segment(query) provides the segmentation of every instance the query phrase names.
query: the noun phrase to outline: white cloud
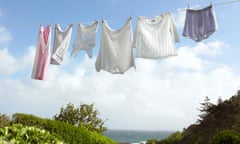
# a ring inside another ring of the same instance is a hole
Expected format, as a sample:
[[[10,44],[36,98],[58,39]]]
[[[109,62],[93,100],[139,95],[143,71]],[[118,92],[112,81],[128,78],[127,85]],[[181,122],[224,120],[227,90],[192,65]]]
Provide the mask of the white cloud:
[[[5,49],[0,50],[0,59],[1,63],[0,68],[0,73],[3,74],[12,74],[15,70],[16,72],[17,67],[16,69],[16,62],[17,62],[15,58],[16,57],[11,56],[9,53],[7,48],[3,48]]]
[[[0,27],[0,44],[3,44],[11,41],[12,40],[12,36],[10,32],[5,28],[7,27],[1,26]],[[1,13],[0,11],[0,15],[1,17]]]
[[[215,57],[222,54],[223,50],[228,47],[229,47],[227,44],[222,41],[212,41],[214,42],[205,43],[201,42],[199,44],[198,42],[196,46],[192,47],[187,46],[179,48],[178,51],[178,56],[166,60],[164,64],[165,67],[176,68],[178,68],[190,70],[201,70],[205,69],[210,66],[216,65],[217,64],[207,59],[203,59],[203,57]]]
[[[0,59],[1,63],[0,68],[0,74],[7,75],[9,76],[16,73],[19,73],[19,71],[23,70],[31,66],[32,64],[34,53],[34,46],[30,46],[28,49],[28,52],[26,54],[19,58],[14,57],[14,56],[9,53],[8,48],[6,48],[0,49]]]
[[[222,41],[213,41],[215,42],[211,42],[206,44],[202,42],[198,43],[196,47],[193,49],[195,54],[200,55],[215,56],[221,54],[222,54],[222,50],[225,48],[230,47]]]
[[[239,85],[240,76],[234,73],[230,67],[210,61],[209,57],[215,57],[222,53],[222,48],[227,45],[223,42],[216,41],[208,43],[200,43],[193,47],[182,47],[178,49],[178,56],[172,58],[155,61],[154,60],[136,59],[137,70],[131,69],[123,75],[113,75],[103,71],[97,73],[94,68],[95,58],[91,59],[85,58],[77,64],[69,60],[66,56],[67,62],[61,66],[54,66],[50,65],[47,75],[46,81],[39,81],[31,80],[29,76],[14,79],[10,77],[0,79],[0,108],[2,113],[7,113],[11,114],[17,112],[29,113],[44,117],[50,117],[59,112],[60,107],[67,104],[68,102],[72,102],[77,105],[81,102],[88,103],[95,103],[96,108],[99,110],[103,119],[109,119],[106,123],[109,128],[130,129],[180,130],[183,128],[196,121],[198,113],[197,109],[200,105],[198,104],[203,101],[207,94],[214,103],[220,95],[224,100],[234,94]],[[7,49],[0,51],[0,53],[6,53],[5,61],[12,61],[9,65],[18,65],[21,63],[25,63],[24,69],[31,69],[30,64],[33,60],[34,51],[31,48],[26,55],[21,58],[17,58],[8,53]],[[3,73],[4,69],[0,69],[0,73]],[[12,69],[12,73],[17,71]]]

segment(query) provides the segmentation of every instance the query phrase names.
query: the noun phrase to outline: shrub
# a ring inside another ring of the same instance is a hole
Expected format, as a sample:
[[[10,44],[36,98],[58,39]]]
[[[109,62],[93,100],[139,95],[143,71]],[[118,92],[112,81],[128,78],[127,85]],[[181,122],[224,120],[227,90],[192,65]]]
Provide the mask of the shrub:
[[[148,142],[145,144],[156,144],[157,140],[155,139],[151,139],[146,141]]]
[[[181,132],[178,131],[174,133],[167,138],[162,140],[159,142],[157,143],[162,144],[170,144],[174,142],[178,141],[182,139],[183,135]]]
[[[22,144],[35,143],[35,144],[39,143],[58,144],[65,144],[59,140],[48,132],[44,130],[40,130],[40,129],[34,127],[24,126],[20,124],[16,124],[9,127],[1,128],[0,131],[0,140],[2,140],[10,142],[16,144]]]
[[[77,126],[77,127],[63,122],[54,120],[46,119],[39,118],[35,116],[31,115],[17,113],[13,115],[13,122],[15,123],[19,123],[28,126],[33,126],[44,129],[48,131],[59,139],[64,141],[69,144],[115,144],[115,142],[108,138],[102,135],[95,132],[91,132],[87,130],[88,129],[83,126]]]
[[[225,130],[225,131],[218,132],[216,135],[211,138],[210,143],[211,144],[239,144],[240,142],[240,134],[234,131]]]
[[[8,116],[4,114],[0,114],[0,128],[2,128],[10,125],[10,121],[11,122]]]

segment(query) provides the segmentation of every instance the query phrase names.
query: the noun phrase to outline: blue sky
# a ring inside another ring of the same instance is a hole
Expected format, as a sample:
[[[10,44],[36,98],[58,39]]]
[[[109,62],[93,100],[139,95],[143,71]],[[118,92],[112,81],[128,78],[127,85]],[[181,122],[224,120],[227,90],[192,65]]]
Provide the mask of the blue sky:
[[[184,24],[185,12],[181,10],[186,8],[188,4],[193,8],[202,8],[209,5],[211,1],[205,0],[184,0],[177,2],[172,0],[168,1],[150,0],[152,1],[140,0],[90,0],[86,1],[68,0],[50,1],[44,0],[40,1],[24,0],[20,1],[6,0],[0,0],[0,105],[0,113],[5,113],[9,115],[17,112],[28,113],[43,117],[50,118],[54,115],[59,112],[60,107],[66,105],[69,101],[77,105],[81,102],[88,103],[95,103],[96,108],[100,111],[100,115],[103,119],[107,119],[106,126],[110,129],[180,130],[197,121],[199,104],[208,95],[214,104],[220,96],[225,99],[235,94],[239,87],[240,79],[240,63],[238,62],[240,51],[240,20],[238,15],[240,12],[240,2],[224,5],[214,7],[217,18],[218,26],[218,30],[207,39],[197,43],[187,38],[181,36]],[[72,38],[71,43],[75,37],[76,27],[76,23],[81,22],[88,24],[95,20],[114,20],[108,23],[114,29],[119,29],[125,22],[128,17],[133,16],[133,22],[132,24],[134,32],[137,16],[153,17],[166,12],[171,12],[174,17],[180,38],[181,42],[176,44],[178,56],[166,59],[156,60],[135,59],[136,65],[136,71],[131,69],[123,75],[112,75],[103,71],[99,73],[95,71],[95,65],[94,65],[99,48],[99,42],[101,30],[101,24],[97,34],[97,43],[94,49],[94,55],[92,59],[88,58],[85,52],[81,52],[74,60],[69,56],[72,49],[71,44],[62,65],[58,67],[49,65],[46,81],[37,81],[30,79],[31,72],[36,48],[38,28],[40,24],[46,25],[59,23],[64,30],[68,23],[74,23]],[[212,4],[227,2],[226,0],[212,0]]]

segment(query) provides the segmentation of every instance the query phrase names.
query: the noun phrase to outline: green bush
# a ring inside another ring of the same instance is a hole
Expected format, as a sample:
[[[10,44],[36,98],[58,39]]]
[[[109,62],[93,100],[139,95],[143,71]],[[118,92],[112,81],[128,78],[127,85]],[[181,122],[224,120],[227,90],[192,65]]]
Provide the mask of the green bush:
[[[115,144],[115,142],[108,138],[103,135],[93,132],[88,131],[85,127],[80,125],[80,126],[77,127],[60,121],[45,119],[39,118],[35,116],[31,115],[17,113],[13,115],[13,122],[15,123],[19,123],[28,126],[34,126],[39,128],[44,129],[48,131],[59,139],[69,144]]]
[[[32,143],[37,144],[41,143],[41,144],[45,143],[52,144],[64,144],[64,142],[62,142],[48,132],[44,130],[40,130],[40,129],[34,127],[24,126],[20,124],[16,124],[9,127],[5,127],[0,129],[0,140],[7,141],[16,144],[27,144]],[[3,143],[2,141],[1,143]]]
[[[162,144],[170,144],[174,142],[178,141],[182,139],[183,135],[181,132],[178,131],[174,133],[167,138],[160,141],[159,143]]]
[[[240,134],[234,131],[225,130],[225,131],[218,132],[217,134],[210,139],[210,144],[240,144]]]
[[[146,141],[148,142],[145,144],[156,144],[157,140],[155,139],[151,139]]]
[[[4,114],[0,114],[0,128],[2,128],[10,125],[10,121],[11,122],[9,117],[8,116]]]

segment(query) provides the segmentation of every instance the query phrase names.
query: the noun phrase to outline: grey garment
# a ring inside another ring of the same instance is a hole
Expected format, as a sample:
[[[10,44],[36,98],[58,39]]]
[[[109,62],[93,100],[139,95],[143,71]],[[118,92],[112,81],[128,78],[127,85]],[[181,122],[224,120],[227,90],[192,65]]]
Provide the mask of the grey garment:
[[[209,6],[202,9],[196,10],[191,9],[187,9],[186,14],[185,23],[183,32],[183,36],[188,37],[198,42],[203,41],[201,40],[206,39],[217,30],[217,24],[215,12],[213,10],[212,5]]]
[[[64,32],[61,28],[59,24],[56,24],[55,27],[54,42],[53,46],[53,50],[50,63],[54,65],[60,65],[62,62],[65,54],[69,46],[72,30],[73,24],[69,24],[66,30]]]

